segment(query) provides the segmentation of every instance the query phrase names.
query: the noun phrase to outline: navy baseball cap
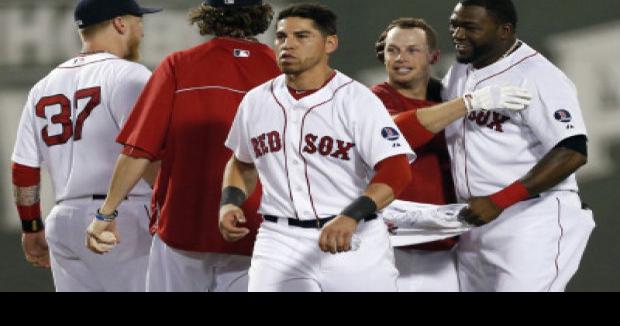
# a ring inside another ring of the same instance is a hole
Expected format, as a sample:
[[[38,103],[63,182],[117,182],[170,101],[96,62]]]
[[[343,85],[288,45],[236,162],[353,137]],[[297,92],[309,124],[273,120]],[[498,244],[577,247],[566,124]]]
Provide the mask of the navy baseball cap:
[[[142,7],[134,0],[79,0],[74,12],[74,19],[79,28],[84,28],[119,16],[128,15],[142,16],[144,14],[156,13],[163,10],[160,8],[148,8]]]
[[[205,3],[204,4],[214,7],[238,7],[249,6],[258,5],[262,4],[263,0],[207,0],[203,2]]]

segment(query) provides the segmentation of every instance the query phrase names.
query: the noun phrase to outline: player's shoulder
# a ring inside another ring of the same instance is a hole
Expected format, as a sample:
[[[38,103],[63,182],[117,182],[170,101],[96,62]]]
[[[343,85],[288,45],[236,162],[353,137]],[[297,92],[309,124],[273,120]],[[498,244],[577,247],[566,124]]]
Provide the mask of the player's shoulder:
[[[330,88],[333,93],[335,97],[345,98],[349,97],[350,100],[356,99],[348,96],[359,96],[363,97],[368,96],[374,96],[373,92],[365,85],[358,81],[341,72],[336,70],[336,73],[333,79],[328,83],[326,87]]]
[[[532,48],[524,42],[519,52],[519,55],[513,59],[516,70],[521,74],[527,77],[528,80],[540,81],[541,83],[545,83],[551,80],[559,78],[564,79],[568,77],[553,63],[541,53]]]
[[[243,99],[253,100],[262,99],[274,92],[279,88],[286,84],[285,77],[284,73],[279,75],[251,89],[246,95]]]

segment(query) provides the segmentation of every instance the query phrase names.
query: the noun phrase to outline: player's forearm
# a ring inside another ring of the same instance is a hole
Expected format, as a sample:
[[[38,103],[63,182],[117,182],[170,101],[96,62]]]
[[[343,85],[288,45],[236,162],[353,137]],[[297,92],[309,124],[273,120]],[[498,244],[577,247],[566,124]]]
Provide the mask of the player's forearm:
[[[240,161],[233,155],[227,164],[224,172],[222,189],[229,187],[235,187],[241,189],[246,195],[247,198],[254,192],[258,178],[256,169],[254,165],[246,163]]]
[[[122,154],[120,154],[116,164],[106,199],[100,209],[100,213],[107,215],[112,214],[144,174],[151,161],[144,158],[135,158]]]
[[[586,156],[576,151],[570,149],[559,147],[561,148],[555,148],[542,158],[537,165],[524,176],[521,181],[527,189],[530,195],[536,195],[545,191],[555,186],[577,171],[582,166],[586,164],[587,160]]]
[[[453,100],[427,108],[420,109],[416,111],[418,120],[422,126],[433,133],[437,133],[446,128],[448,125],[456,120],[465,116],[467,112],[464,101],[461,97]]]
[[[142,177],[149,185],[153,188],[155,182],[161,166],[161,161],[156,161],[149,163]]]
[[[385,184],[379,183],[371,183],[367,188],[362,195],[371,198],[376,205],[378,210],[382,209],[387,206],[395,199],[395,195],[393,189],[389,186]]]

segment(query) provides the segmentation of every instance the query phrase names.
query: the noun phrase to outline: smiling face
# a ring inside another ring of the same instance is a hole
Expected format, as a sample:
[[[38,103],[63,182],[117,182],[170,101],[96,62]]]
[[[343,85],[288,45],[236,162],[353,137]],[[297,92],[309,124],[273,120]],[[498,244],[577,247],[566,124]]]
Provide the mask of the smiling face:
[[[484,7],[474,5],[464,6],[459,3],[455,8],[450,18],[450,32],[455,48],[457,61],[461,63],[472,63],[477,69],[488,65],[494,62],[501,57],[505,50],[505,44],[513,29],[507,24],[499,25]]]
[[[278,21],[275,42],[275,47],[279,66],[283,73],[290,75],[298,75],[318,67],[327,66],[329,54],[335,51],[337,44],[337,36],[324,36],[311,19],[296,17],[288,17]]]
[[[388,32],[385,42],[384,62],[390,83],[399,85],[408,88],[417,81],[427,82],[430,77],[431,70],[431,66],[438,54],[436,50],[430,50],[428,44],[426,32],[420,28],[405,28],[395,27]]]

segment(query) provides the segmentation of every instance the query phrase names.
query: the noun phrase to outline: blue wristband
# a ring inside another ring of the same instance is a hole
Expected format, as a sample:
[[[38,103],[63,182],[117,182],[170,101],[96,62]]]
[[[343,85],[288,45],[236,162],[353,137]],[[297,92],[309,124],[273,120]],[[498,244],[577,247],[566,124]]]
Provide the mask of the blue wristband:
[[[118,211],[116,210],[111,214],[107,215],[103,214],[97,208],[97,211],[95,217],[97,220],[107,222],[111,222],[115,220],[115,219],[118,215]]]

